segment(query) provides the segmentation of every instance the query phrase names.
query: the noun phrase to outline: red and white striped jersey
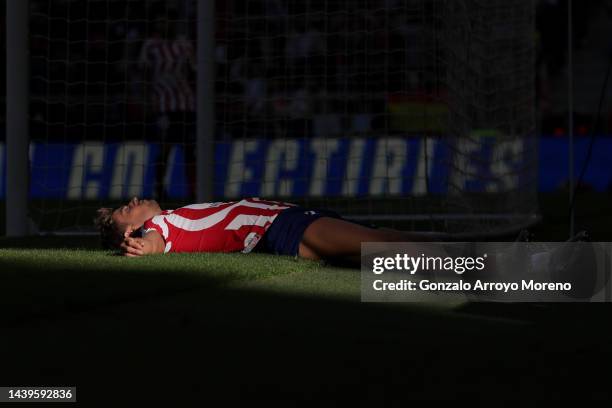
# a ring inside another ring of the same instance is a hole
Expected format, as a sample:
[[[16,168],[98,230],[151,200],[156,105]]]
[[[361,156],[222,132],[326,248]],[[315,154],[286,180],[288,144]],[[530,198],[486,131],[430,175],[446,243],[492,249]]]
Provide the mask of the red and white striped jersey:
[[[192,43],[185,38],[165,39],[158,37],[152,37],[145,41],[140,52],[140,63],[150,68],[154,102],[153,106],[155,110],[162,113],[173,112],[194,112],[196,99],[193,85],[189,78],[195,76],[195,54]]]
[[[261,200],[257,198],[250,198],[239,201],[206,203],[189,205],[175,210],[166,210],[144,223],[144,232],[157,231],[163,238],[165,242],[165,252],[250,252],[273,222],[280,212],[295,205],[282,202]]]

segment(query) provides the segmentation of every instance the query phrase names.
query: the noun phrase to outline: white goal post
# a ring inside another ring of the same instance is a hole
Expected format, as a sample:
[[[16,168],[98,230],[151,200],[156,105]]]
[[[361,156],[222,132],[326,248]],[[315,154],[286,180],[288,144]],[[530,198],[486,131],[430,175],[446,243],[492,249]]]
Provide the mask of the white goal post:
[[[29,226],[27,213],[28,203],[28,152],[29,138],[28,113],[29,109],[28,76],[29,69],[28,46],[28,36],[29,0],[20,1],[6,0],[6,59],[7,63],[6,78],[7,93],[6,98],[6,159],[7,163],[6,186],[6,235],[12,237],[27,236]]]

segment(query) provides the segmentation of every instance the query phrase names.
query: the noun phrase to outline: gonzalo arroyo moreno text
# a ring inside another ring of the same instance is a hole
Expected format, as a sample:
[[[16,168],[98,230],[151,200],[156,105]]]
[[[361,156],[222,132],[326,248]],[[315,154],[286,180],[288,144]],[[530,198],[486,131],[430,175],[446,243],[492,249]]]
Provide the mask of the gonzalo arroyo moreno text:
[[[571,291],[572,285],[568,282],[539,282],[532,279],[527,280],[523,279],[518,282],[489,282],[478,279],[472,281],[460,280],[441,282],[424,279],[413,280],[409,279],[403,279],[386,282],[382,279],[375,279],[372,284],[372,288],[376,291],[491,291],[506,293],[512,291]],[[424,273],[426,278],[428,272],[438,272],[447,276],[462,275],[466,272],[475,271],[483,271],[487,266],[488,255],[486,253],[476,257],[426,256],[422,253],[419,257],[406,254],[396,254],[390,257],[375,257],[372,261],[372,274],[381,275],[386,272],[400,272],[414,275],[418,272]]]

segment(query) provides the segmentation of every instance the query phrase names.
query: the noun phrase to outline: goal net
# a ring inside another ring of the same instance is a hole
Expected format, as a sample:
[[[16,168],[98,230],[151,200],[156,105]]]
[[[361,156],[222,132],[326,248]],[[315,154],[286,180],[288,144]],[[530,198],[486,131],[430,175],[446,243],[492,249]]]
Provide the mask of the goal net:
[[[537,147],[534,106],[534,3],[527,0],[395,0],[375,1],[319,0],[291,1],[272,0],[216,2],[214,39],[215,61],[214,102],[214,135],[196,134],[197,0],[140,1],[87,0],[50,2],[31,0],[31,64],[31,217],[41,231],[89,231],[96,207],[116,204],[134,195],[157,198],[166,207],[194,202],[196,183],[211,183],[214,201],[250,196],[282,199],[304,205],[334,209],[348,217],[397,227],[458,232],[497,232],[533,223],[537,214]],[[195,180],[197,137],[213,142],[213,172],[203,180]]]

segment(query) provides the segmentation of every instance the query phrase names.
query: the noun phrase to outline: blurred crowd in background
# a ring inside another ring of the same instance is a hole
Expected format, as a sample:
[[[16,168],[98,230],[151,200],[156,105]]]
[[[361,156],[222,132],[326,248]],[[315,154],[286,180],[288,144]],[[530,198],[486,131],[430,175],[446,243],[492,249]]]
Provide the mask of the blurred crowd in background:
[[[247,137],[315,137],[435,132],[437,127],[426,121],[402,121],[415,109],[443,110],[446,92],[443,57],[437,50],[436,28],[444,24],[444,14],[435,8],[438,3],[415,0],[339,1],[284,1],[278,0],[220,1],[216,1],[216,68],[215,111],[217,119],[217,140]],[[179,0],[155,1],[48,1],[31,0],[31,110],[33,139],[65,141],[86,139],[164,141],[190,143],[195,132],[196,16],[195,2]],[[538,0],[536,13],[537,85],[538,126],[540,134],[566,135],[567,0]],[[610,53],[612,1],[595,0],[574,3],[575,85],[577,135],[589,134]],[[609,132],[612,115],[606,102],[600,134]]]

